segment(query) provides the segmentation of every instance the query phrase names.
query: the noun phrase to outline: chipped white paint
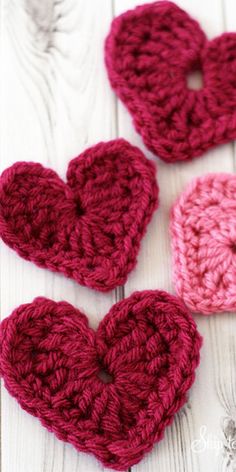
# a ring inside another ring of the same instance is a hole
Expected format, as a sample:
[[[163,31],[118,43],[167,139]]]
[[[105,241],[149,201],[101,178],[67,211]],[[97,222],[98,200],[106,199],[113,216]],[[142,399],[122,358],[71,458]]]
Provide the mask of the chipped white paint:
[[[52,167],[64,177],[68,161],[86,147],[100,141],[122,136],[141,147],[152,158],[135,132],[130,117],[122,104],[117,102],[109,86],[103,61],[103,42],[113,16],[142,2],[131,0],[0,0],[0,44],[1,88],[0,166],[1,170],[18,160],[35,160]],[[187,404],[177,416],[172,426],[166,431],[165,438],[139,465],[132,469],[136,472],[175,472],[236,471],[236,446],[230,438],[235,438],[236,410],[236,316],[227,314],[208,318],[196,317],[199,329],[205,339],[200,367]],[[3,244],[0,245],[0,288],[1,315],[5,318],[17,305],[31,300],[38,295],[45,295],[56,300],[65,299],[87,312],[94,328],[115,301],[137,289],[162,288],[172,292],[170,246],[168,234],[168,214],[172,202],[192,177],[211,171],[234,171],[236,163],[235,145],[231,143],[209,152],[204,156],[189,163],[169,166],[158,160],[158,178],[160,186],[161,205],[152,222],[143,243],[137,267],[130,276],[126,286],[109,294],[98,294],[58,275],[38,268],[20,258]],[[2,387],[1,416],[1,472],[97,472],[104,469],[91,456],[77,453],[70,445],[65,445],[44,429],[37,420],[21,410]],[[194,15],[201,23],[210,38],[224,31],[236,30],[236,0],[177,0],[178,4]],[[199,451],[194,450],[197,443]]]

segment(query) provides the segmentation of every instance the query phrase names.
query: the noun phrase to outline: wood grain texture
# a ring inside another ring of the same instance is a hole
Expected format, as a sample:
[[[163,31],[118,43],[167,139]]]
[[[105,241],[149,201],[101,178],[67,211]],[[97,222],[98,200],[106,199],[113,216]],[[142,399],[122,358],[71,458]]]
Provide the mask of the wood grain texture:
[[[140,3],[136,0],[24,0],[0,0],[0,59],[1,67],[0,98],[1,102],[0,165],[1,170],[18,160],[35,160],[52,167],[64,178],[68,161],[88,146],[100,141],[122,136],[143,149],[148,157],[154,158],[145,148],[133,128],[130,116],[121,103],[117,101],[109,86],[103,61],[103,45],[112,17]],[[177,416],[172,426],[167,429],[164,440],[138,465],[131,469],[136,472],[175,472],[236,471],[236,450],[230,438],[236,436],[236,375],[235,371],[236,351],[236,319],[233,313],[208,317],[195,316],[204,340],[201,364],[187,404]],[[20,304],[32,300],[35,296],[44,295],[56,300],[65,299],[90,315],[91,325],[95,327],[114,302],[138,289],[161,288],[174,293],[171,277],[171,259],[168,229],[170,208],[174,200],[193,177],[212,171],[236,171],[236,155],[235,142],[215,149],[190,163],[171,165],[158,161],[158,179],[160,187],[160,206],[143,241],[138,263],[125,286],[107,295],[96,293],[60,276],[38,268],[20,258],[4,244],[0,244],[0,304],[2,319]],[[21,410],[2,387],[1,408],[1,472],[70,472],[101,471],[103,467],[90,456],[77,453],[71,446],[62,443],[44,429],[37,420]],[[176,2],[199,20],[210,38],[225,31],[236,30],[236,0],[179,0]],[[194,452],[191,446],[199,439],[202,425],[206,427],[209,442],[205,449]]]

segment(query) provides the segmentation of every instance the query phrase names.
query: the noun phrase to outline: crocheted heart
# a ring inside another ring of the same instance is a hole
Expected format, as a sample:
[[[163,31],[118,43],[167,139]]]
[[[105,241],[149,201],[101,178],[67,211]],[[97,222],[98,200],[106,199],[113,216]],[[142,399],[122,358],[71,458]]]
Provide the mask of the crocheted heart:
[[[42,424],[55,433],[57,437],[72,444],[80,451],[92,453],[106,466],[119,470],[124,470],[141,460],[144,454],[152,448],[154,442],[162,438],[165,427],[171,423],[174,415],[186,400],[186,393],[194,380],[194,372],[199,360],[199,350],[202,343],[194,322],[184,305],[177,299],[161,291],[146,291],[135,293],[128,298],[114,305],[99,325],[97,332],[90,328],[86,316],[66,302],[56,302],[43,298],[36,298],[32,304],[22,305],[0,324],[0,370],[7,389],[18,401],[24,409],[41,420]]]
[[[128,108],[133,118],[136,129],[141,134],[145,144],[151,151],[167,162],[182,161],[198,156],[211,147],[236,138],[236,33],[226,33],[209,42],[199,24],[175,4],[167,1],[162,1],[138,7],[121,15],[113,21],[105,47],[105,59],[111,84],[119,97]],[[203,87],[199,90],[190,90],[187,84],[188,74],[199,68],[203,75]]]
[[[217,312],[236,311],[236,176],[229,174],[210,174],[193,181],[181,196],[173,207],[171,219],[171,229],[174,271],[174,283],[178,294],[192,311],[207,314]]]
[[[101,291],[109,290],[125,282],[128,274],[135,265],[141,239],[156,207],[158,190],[155,178],[155,168],[153,163],[147,160],[140,150],[121,139],[105,143],[101,143],[89,149],[70,162],[67,173],[67,184],[62,181],[55,172],[37,163],[19,162],[3,172],[0,182],[0,235],[6,244],[17,251],[20,256],[50,270],[58,271],[82,284]]]

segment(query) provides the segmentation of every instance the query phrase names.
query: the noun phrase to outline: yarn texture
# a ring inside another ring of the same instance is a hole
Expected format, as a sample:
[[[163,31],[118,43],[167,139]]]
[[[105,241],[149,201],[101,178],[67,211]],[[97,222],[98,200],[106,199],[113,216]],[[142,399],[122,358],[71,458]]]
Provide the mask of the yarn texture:
[[[171,233],[173,257],[173,272],[176,291],[191,311],[208,315],[215,312],[236,311],[236,176],[232,174],[208,174],[193,181],[179,198],[172,209],[171,220]]]
[[[130,111],[137,131],[140,133],[146,146],[155,154],[167,162],[184,161],[200,155],[212,147],[236,138],[236,33],[225,33],[210,42],[197,22],[175,4],[166,0],[140,6],[127,12],[114,19],[105,46],[105,60],[111,84],[114,90]],[[199,69],[203,76],[203,87],[199,90],[193,90],[188,87],[188,74]]]
[[[140,150],[122,139],[100,143],[84,152],[70,162],[67,173],[67,183],[63,182],[53,170],[47,169],[38,163],[18,162],[3,172],[0,181],[0,235],[4,242],[24,258],[53,271],[58,271],[82,284],[101,291],[107,291],[126,282],[128,273],[132,270],[136,263],[141,240],[154,211],[157,207],[158,189],[155,177],[155,165],[145,157]]]
[[[85,315],[66,302],[56,302],[43,298],[37,298],[31,303],[20,306],[0,324],[0,373],[8,390],[18,401],[23,409],[40,419],[43,425],[60,439],[69,442],[80,451],[92,453],[106,466],[118,470],[125,470],[142,459],[143,455],[151,449],[154,443],[163,437],[165,427],[171,423],[174,415],[186,401],[186,394],[194,380],[194,372],[199,360],[199,350],[202,342],[194,321],[180,300],[162,291],[146,291],[135,293],[128,298],[114,305],[101,322],[96,332],[88,326],[88,320]],[[111,378],[105,382],[100,373],[104,370]]]

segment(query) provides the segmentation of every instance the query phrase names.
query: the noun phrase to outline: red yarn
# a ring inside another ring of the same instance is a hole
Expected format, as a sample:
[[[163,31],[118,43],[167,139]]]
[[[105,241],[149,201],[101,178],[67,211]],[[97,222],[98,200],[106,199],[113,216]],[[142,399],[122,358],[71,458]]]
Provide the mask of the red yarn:
[[[106,291],[125,283],[128,274],[135,265],[141,239],[157,205],[158,190],[155,178],[155,166],[151,161],[147,160],[141,151],[121,138],[107,143],[100,143],[86,151],[70,162],[67,173],[68,184],[64,183],[55,172],[36,163],[19,162],[3,172],[0,181],[0,235],[6,244],[18,252],[20,256],[50,270],[58,271],[82,284],[101,291]]]
[[[44,426],[55,433],[57,437],[72,444],[80,451],[92,453],[106,466],[119,470],[124,470],[140,461],[145,453],[153,448],[153,443],[163,437],[165,427],[171,423],[174,415],[186,400],[186,393],[194,381],[194,372],[199,360],[199,352],[201,340],[194,321],[180,300],[162,291],[146,291],[135,293],[128,298],[114,305],[99,325],[97,332],[89,328],[87,317],[68,303],[62,302],[57,303],[45,298],[36,298],[32,304],[22,305],[0,324],[0,370],[7,389],[26,411],[39,418]],[[105,384],[99,373],[104,369],[111,377],[110,382]]]
[[[151,151],[167,162],[182,161],[198,156],[211,147],[236,138],[236,33],[226,33],[211,41],[208,40],[197,22],[175,4],[167,1],[162,1],[138,7],[121,15],[113,21],[105,47],[105,58],[111,85],[132,114],[136,129],[141,134],[145,144]],[[197,69],[202,69],[204,84],[202,90],[189,90],[187,84],[187,74]]]

